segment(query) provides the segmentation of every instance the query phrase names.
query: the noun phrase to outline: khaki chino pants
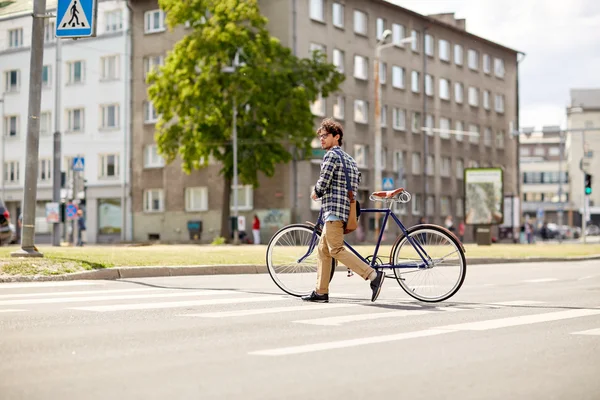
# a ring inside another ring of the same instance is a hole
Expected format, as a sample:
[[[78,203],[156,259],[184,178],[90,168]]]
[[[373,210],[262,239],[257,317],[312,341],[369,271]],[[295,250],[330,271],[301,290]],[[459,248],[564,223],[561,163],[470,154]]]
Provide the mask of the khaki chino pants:
[[[332,263],[332,259],[339,261],[366,280],[374,269],[364,262],[353,253],[345,249],[343,242],[344,232],[344,225],[343,221],[325,221],[322,234],[318,247],[318,256],[317,263],[318,267],[317,276],[317,294],[328,294]]]

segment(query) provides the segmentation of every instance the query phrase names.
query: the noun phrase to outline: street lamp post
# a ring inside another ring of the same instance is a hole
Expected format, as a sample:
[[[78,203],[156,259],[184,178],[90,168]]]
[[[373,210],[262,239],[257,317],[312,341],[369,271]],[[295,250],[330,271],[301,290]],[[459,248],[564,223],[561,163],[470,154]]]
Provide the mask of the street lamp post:
[[[239,244],[238,219],[238,171],[237,148],[237,114],[236,95],[234,94],[232,98],[232,131],[233,153],[233,181],[234,213],[235,222],[233,232],[233,244]],[[246,65],[243,63],[239,63],[239,49],[235,55],[232,65],[222,68],[222,72],[229,73],[235,73],[238,67]]]
[[[375,181],[374,185],[375,191],[382,191],[382,140],[381,117],[381,107],[380,102],[381,96],[380,71],[380,59],[381,51],[395,45],[409,43],[415,40],[413,37],[404,38],[397,43],[392,42],[384,44],[385,40],[393,33],[387,28],[382,34],[377,43],[375,50],[374,72],[375,92],[374,112],[375,118]],[[379,220],[379,216],[376,212],[375,221],[375,239],[376,241],[380,233]],[[380,202],[375,203],[376,208],[380,208]]]

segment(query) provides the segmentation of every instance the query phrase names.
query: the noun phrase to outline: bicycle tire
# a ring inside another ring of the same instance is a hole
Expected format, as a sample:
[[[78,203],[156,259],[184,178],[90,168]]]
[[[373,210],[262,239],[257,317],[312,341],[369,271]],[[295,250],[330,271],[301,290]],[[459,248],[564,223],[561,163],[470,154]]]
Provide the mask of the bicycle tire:
[[[455,246],[459,254],[461,263],[459,279],[455,285],[450,291],[443,295],[435,298],[430,298],[417,294],[409,289],[400,276],[399,268],[394,268],[394,274],[398,283],[405,292],[412,297],[418,300],[431,303],[444,301],[455,295],[462,286],[466,277],[467,265],[464,248],[462,244],[452,232],[440,226],[431,224],[420,224],[407,229],[407,233],[411,236],[420,231],[435,231],[443,236]],[[399,235],[390,252],[390,262],[393,263],[402,244],[406,236],[403,234]]]

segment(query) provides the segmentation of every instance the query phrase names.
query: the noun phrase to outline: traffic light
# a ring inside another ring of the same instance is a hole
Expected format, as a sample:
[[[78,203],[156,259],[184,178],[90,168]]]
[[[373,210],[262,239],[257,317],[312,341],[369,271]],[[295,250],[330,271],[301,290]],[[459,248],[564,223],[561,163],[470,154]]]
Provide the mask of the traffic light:
[[[585,194],[587,195],[591,195],[592,193],[592,176],[589,174],[585,174],[584,178],[584,182]]]

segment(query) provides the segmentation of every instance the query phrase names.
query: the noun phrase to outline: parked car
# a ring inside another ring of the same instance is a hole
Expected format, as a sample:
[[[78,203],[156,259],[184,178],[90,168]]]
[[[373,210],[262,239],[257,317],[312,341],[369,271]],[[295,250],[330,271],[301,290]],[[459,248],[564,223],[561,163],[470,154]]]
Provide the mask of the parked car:
[[[4,200],[0,200],[0,244],[6,244],[10,243],[13,239],[13,232],[17,232],[10,228],[10,224],[11,226],[10,219],[10,214],[3,201]]]
[[[596,226],[598,225],[591,224],[586,226],[586,235],[593,236],[595,236],[600,235],[600,227]]]

